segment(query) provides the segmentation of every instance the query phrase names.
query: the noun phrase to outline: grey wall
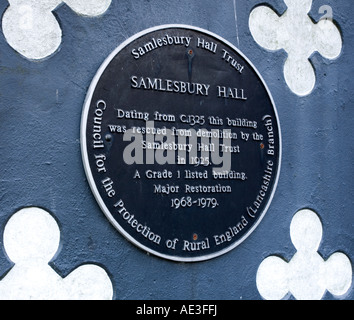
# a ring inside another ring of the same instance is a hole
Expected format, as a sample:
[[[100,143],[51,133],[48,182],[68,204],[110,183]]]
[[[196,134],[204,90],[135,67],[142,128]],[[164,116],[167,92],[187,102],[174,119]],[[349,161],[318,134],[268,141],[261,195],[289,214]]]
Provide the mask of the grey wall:
[[[256,284],[257,270],[264,259],[271,255],[278,255],[290,261],[296,251],[291,241],[289,230],[294,213],[308,207],[319,215],[323,228],[323,237],[318,253],[326,260],[334,252],[344,252],[352,261],[353,257],[354,154],[353,137],[354,106],[352,94],[354,61],[352,57],[354,38],[352,18],[354,11],[351,1],[314,0],[310,15],[316,21],[321,17],[317,9],[324,4],[333,7],[335,23],[340,29],[343,45],[340,57],[335,60],[329,60],[316,53],[310,58],[317,76],[314,90],[309,96],[299,97],[290,90],[284,80],[283,67],[287,54],[283,51],[271,52],[260,47],[254,40],[248,26],[250,12],[261,1],[251,0],[237,0],[236,20],[233,0],[216,1],[212,0],[113,0],[107,12],[97,17],[85,17],[76,13],[66,5],[59,6],[54,12],[62,30],[62,42],[57,53],[38,61],[31,61],[14,50],[0,31],[0,240],[7,221],[15,212],[24,207],[36,206],[51,212],[58,222],[61,233],[61,248],[51,264],[63,278],[81,264],[93,263],[103,267],[111,277],[116,299],[262,299]],[[282,169],[275,197],[263,221],[247,240],[230,253],[210,261],[192,264],[174,263],[148,255],[124,239],[107,220],[95,200],[88,185],[82,164],[80,148],[80,123],[82,109],[87,90],[97,70],[106,57],[122,42],[139,31],[158,25],[172,23],[194,25],[218,34],[238,47],[256,66],[268,85],[277,106],[282,132],[283,148]],[[4,250],[0,251],[0,274],[5,275],[12,265]],[[270,0],[269,4],[281,14],[287,7],[282,0]],[[352,287],[342,299],[354,299],[354,292]],[[0,4],[1,17],[9,4],[4,0]],[[323,299],[334,299],[333,295],[326,293]]]

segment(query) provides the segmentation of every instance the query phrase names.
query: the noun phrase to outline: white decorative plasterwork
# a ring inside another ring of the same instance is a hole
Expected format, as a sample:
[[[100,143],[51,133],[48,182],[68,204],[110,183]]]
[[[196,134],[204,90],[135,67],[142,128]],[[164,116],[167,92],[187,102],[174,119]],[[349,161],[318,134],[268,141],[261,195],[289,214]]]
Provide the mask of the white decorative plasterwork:
[[[329,6],[322,6],[318,11],[323,13],[325,8],[327,12],[318,23],[314,23],[311,19],[308,14],[312,6],[312,0],[284,0],[288,8],[284,14],[279,17],[273,10],[266,6],[260,6],[255,8],[250,14],[249,23],[250,30],[255,40],[258,44],[266,49],[273,51],[283,49],[287,52],[288,56],[284,66],[284,74],[286,82],[290,89],[296,94],[300,96],[305,96],[311,94],[316,82],[316,77],[314,69],[309,60],[310,56],[317,51],[324,57],[328,59],[336,59],[340,55],[342,48],[342,41],[340,33],[337,27],[333,22],[330,15],[333,10],[328,14],[328,10]]]
[[[3,32],[7,41],[11,47],[24,56],[29,59],[37,60],[45,58],[56,52],[60,46],[62,39],[62,31],[58,22],[52,11],[64,2],[73,10],[77,13],[86,16],[95,16],[103,14],[109,7],[112,0],[18,0],[9,0],[10,5],[5,12],[3,17],[2,24]]]
[[[323,298],[326,290],[336,296],[341,296],[347,293],[351,286],[352,278],[352,267],[349,258],[343,253],[337,252],[331,255],[326,262],[317,252],[322,238],[322,224],[316,213],[307,209],[298,212],[294,217],[291,223],[290,230],[291,239],[297,251],[289,263],[276,256],[271,256],[265,259],[261,264],[257,273],[257,288],[264,299],[271,300],[279,300],[284,298],[290,292],[297,300],[319,300]]]
[[[0,282],[0,300],[112,300],[113,296],[113,289],[111,281],[104,269],[98,266],[90,264],[84,265],[76,269],[64,279],[60,276],[50,267],[48,263],[54,256],[58,250],[60,239],[60,231],[57,223],[49,213],[39,208],[26,208],[13,215],[6,225],[4,232],[4,248],[8,256],[15,264],[12,268]]]

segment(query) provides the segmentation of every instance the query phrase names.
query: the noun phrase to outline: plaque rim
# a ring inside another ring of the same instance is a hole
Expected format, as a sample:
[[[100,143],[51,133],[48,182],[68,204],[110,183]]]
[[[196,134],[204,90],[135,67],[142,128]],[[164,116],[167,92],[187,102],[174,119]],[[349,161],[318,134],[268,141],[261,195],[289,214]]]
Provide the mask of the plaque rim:
[[[81,116],[80,135],[81,154],[85,173],[91,190],[100,208],[113,226],[118,230],[121,235],[130,242],[139,248],[158,257],[171,261],[178,262],[201,262],[210,260],[221,256],[233,250],[246,240],[255,230],[261,222],[266,214],[273,200],[278,184],[281,170],[282,158],[282,135],[278,112],[272,95],[264,79],[258,70],[251,61],[247,58],[243,52],[230,42],[217,34],[205,29],[185,24],[165,24],[145,29],[139,32],[130,37],[120,44],[117,48],[113,50],[100,66],[89,86],[85,99]],[[260,80],[266,91],[269,97],[273,107],[279,133],[279,154],[277,158],[278,162],[278,167],[270,197],[265,207],[261,213],[258,219],[246,233],[243,237],[236,241],[226,248],[211,254],[203,255],[196,257],[182,257],[175,255],[170,255],[161,253],[147,247],[134,238],[116,221],[100,195],[92,174],[88,157],[86,133],[87,127],[87,121],[92,98],[97,85],[102,75],[108,66],[118,53],[131,43],[141,37],[152,32],[170,28],[181,29],[187,29],[208,35],[217,39],[237,52],[252,68]]]

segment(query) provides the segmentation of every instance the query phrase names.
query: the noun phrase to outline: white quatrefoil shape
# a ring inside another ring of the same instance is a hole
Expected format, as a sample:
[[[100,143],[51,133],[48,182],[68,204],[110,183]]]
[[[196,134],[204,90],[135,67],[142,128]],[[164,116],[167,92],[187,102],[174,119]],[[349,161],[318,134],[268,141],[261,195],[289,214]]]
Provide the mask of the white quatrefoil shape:
[[[22,55],[31,60],[38,60],[46,58],[56,52],[60,46],[62,39],[62,31],[58,22],[52,11],[56,9],[61,4],[65,3],[73,10],[77,13],[86,16],[97,16],[103,14],[109,7],[112,0],[8,0],[10,4],[4,14],[2,22],[2,28],[6,39],[10,46]]]
[[[105,270],[97,265],[87,264],[80,267],[64,278],[59,275],[50,267],[48,263],[55,255],[59,247],[60,239],[60,231],[57,222],[49,213],[42,209],[33,207],[23,209],[13,215],[6,225],[4,231],[3,242],[4,248],[8,256],[15,264],[9,272],[4,276],[0,282],[0,300],[112,300],[113,296],[113,289],[111,281]]]
[[[258,6],[251,12],[249,20],[249,26],[253,37],[260,46],[272,51],[283,49],[287,52],[288,56],[284,66],[284,74],[287,85],[293,92],[299,96],[307,96],[313,91],[316,81],[316,77],[314,69],[309,60],[312,54],[317,51],[324,57],[328,59],[335,59],[339,57],[342,49],[342,41],[339,29],[333,22],[331,18],[321,19],[318,23],[314,23],[311,19],[308,14],[312,6],[312,0],[284,0],[288,8],[283,15],[279,17],[273,10],[266,6]]]
[[[294,217],[291,223],[290,230],[291,239],[297,251],[289,263],[276,256],[271,256],[265,259],[259,267],[256,280],[258,291],[264,299],[271,300],[280,300],[285,298],[289,292],[298,300],[321,300],[327,290],[335,296],[342,296],[346,294],[351,286],[352,280],[352,269],[351,262],[345,254],[338,252],[332,254],[326,262],[317,252],[322,238],[322,224],[317,214],[310,210],[306,209],[298,212]]]

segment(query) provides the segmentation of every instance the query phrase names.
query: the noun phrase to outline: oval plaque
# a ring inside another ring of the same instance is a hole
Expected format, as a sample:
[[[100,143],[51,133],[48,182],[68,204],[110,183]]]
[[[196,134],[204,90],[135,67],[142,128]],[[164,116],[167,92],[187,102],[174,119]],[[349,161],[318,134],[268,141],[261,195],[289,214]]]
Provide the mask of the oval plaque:
[[[133,36],[117,48],[102,65],[95,77],[88,92],[82,116],[81,135],[83,162],[90,186],[101,208],[110,221],[125,237],[143,250],[170,260],[187,262],[207,260],[228,252],[247,238],[260,222],[267,210],[273,197],[279,176],[281,157],[281,136],[277,112],[270,93],[260,75],[250,61],[230,43],[218,36],[202,29],[181,25],[167,25],[150,29]]]

